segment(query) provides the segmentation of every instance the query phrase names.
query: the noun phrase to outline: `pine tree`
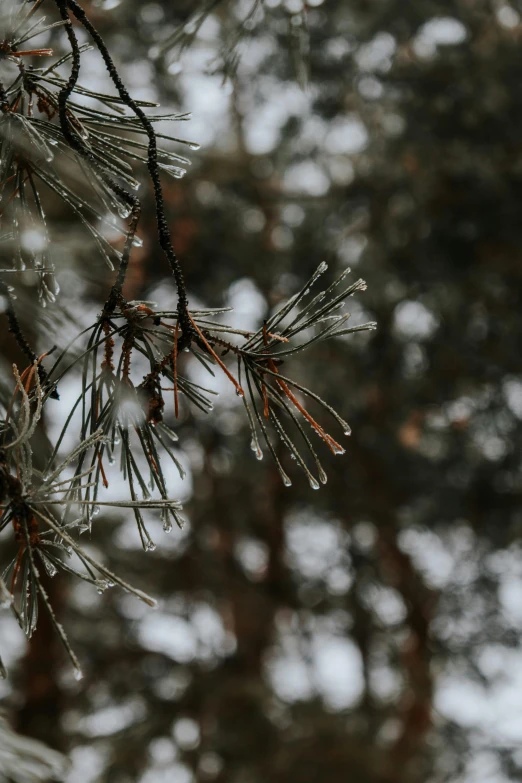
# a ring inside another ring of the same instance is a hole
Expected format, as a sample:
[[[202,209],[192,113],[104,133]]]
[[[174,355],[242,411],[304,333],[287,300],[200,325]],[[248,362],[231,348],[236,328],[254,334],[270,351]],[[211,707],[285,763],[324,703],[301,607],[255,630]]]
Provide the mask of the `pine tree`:
[[[185,471],[170,447],[178,435],[163,422],[167,391],[177,420],[181,403],[193,405],[208,414],[212,409],[212,389],[199,386],[185,373],[187,351],[212,375],[223,373],[242,400],[251,431],[252,451],[261,460],[265,443],[286,486],[292,485],[272,441],[278,437],[316,490],[327,479],[311,438],[317,438],[335,455],[345,451],[308,410],[310,400],[334,419],[346,436],[351,428],[327,402],[287,374],[286,366],[295,354],[332,338],[375,328],[373,321],[350,327],[342,310],[345,300],[366,288],[363,279],[347,284],[345,271],[319,293],[311,289],[328,267],[323,261],[305,285],[254,332],[245,332],[223,322],[223,308],[191,308],[181,262],[174,251],[163,194],[163,176],[183,177],[189,160],[178,152],[180,145],[196,150],[194,142],[154,130],[158,122],[182,122],[186,115],[158,113],[151,103],[133,99],[96,27],[76,0],[58,0],[53,4],[60,20],[49,23],[39,16],[42,0],[30,3],[3,3],[1,53],[11,77],[0,85],[1,126],[0,183],[4,206],[2,217],[7,264],[0,283],[9,330],[28,364],[24,369],[13,365],[13,380],[4,384],[0,483],[3,512],[0,530],[11,530],[13,555],[3,574],[3,590],[11,595],[10,606],[28,637],[36,627],[39,607],[47,611],[80,677],[80,665],[54,612],[39,573],[44,569],[52,577],[59,569],[86,581],[100,592],[116,584],[154,606],[154,600],[89,555],[80,539],[103,509],[132,509],[145,552],[155,548],[143,517],[144,509],[160,513],[164,531],[183,526],[180,503],[170,497],[163,467],[165,459],[172,460],[182,477]],[[37,277],[39,299],[29,304],[60,313],[59,290],[52,261],[53,229],[46,217],[48,195],[58,197],[96,247],[99,257],[115,274],[98,318],[62,346],[49,345],[39,356],[21,326],[17,312],[16,290],[28,273]],[[178,301],[168,309],[125,297],[125,284],[133,249],[140,245],[141,200],[136,193],[145,170],[153,190],[158,242],[176,284]],[[34,440],[48,405],[60,405],[60,386],[74,371],[81,376],[81,391],[71,408],[63,413],[64,426],[57,440],[34,454]],[[114,88],[113,94],[99,93],[82,80],[84,55],[91,45],[100,53]],[[69,49],[56,59],[52,49],[31,48],[32,38],[54,28],[64,31]],[[104,489],[109,489],[109,466],[116,462],[128,486],[128,498],[104,500]],[[121,250],[108,241],[102,228],[107,225],[121,231]],[[80,419],[71,451],[60,454],[61,444]],[[76,27],[88,34],[89,44],[80,44]],[[164,142],[176,144],[173,152]]]
[[[520,778],[516,701],[520,663],[520,342],[522,333],[518,140],[520,113],[520,6],[514,2],[445,3],[429,0],[359,3],[342,0],[221,0],[203,20],[191,1],[88,0],[82,4],[101,33],[132,95],[166,108],[143,107],[149,115],[194,110],[188,132],[170,133],[171,120],[153,126],[160,133],[202,141],[199,152],[160,138],[161,148],[192,160],[191,176],[161,178],[174,248],[182,264],[192,311],[238,304],[235,315],[217,314],[210,318],[255,331],[327,260],[332,281],[348,263],[369,280],[368,292],[352,300],[353,321],[378,321],[376,332],[332,339],[277,366],[278,372],[320,395],[354,427],[345,458],[337,460],[300,418],[328,473],[328,488],[315,493],[268,420],[267,430],[293,489],[285,488],[273,458],[255,461],[245,406],[219,365],[212,379],[193,353],[182,352],[182,368],[192,382],[220,391],[210,416],[179,394],[176,420],[172,380],[165,383],[163,421],[181,440],[167,444],[188,475],[182,483],[169,456],[161,460],[165,482],[184,503],[185,528],[163,535],[160,510],[140,509],[156,550],[144,554],[133,510],[107,506],[76,541],[97,561],[160,601],[158,612],[121,589],[99,589],[62,569],[51,579],[35,557],[44,588],[81,661],[84,678],[77,682],[46,610],[27,646],[9,608],[0,614],[0,644],[10,669],[0,688],[12,727],[66,753],[71,761],[70,783],[89,777],[99,783],[209,783],[317,783],[416,783]],[[41,361],[47,373],[69,340],[96,321],[114,280],[129,218],[115,228],[84,212],[100,232],[115,270],[111,272],[90,232],[60,196],[42,184],[52,261],[62,290],[54,303],[36,307],[38,274],[2,272],[6,284],[15,283],[14,315],[37,358],[55,344],[58,350]],[[146,163],[132,162],[143,208],[122,294],[162,313],[177,306],[175,283],[159,245]],[[81,393],[80,362],[57,382],[60,401],[48,399],[32,439],[33,463],[53,452],[67,413]],[[115,95],[98,52],[83,50],[81,85]],[[10,333],[0,330],[8,406],[16,383],[11,366],[31,367]],[[129,495],[117,463],[112,467],[105,449],[102,464],[110,486],[97,497],[116,502]],[[70,50],[62,25],[42,34],[30,45],[54,49],[54,60]],[[93,200],[89,183],[72,165],[59,170],[63,182],[84,200]],[[63,460],[80,441],[82,413],[80,402],[57,452]],[[11,524],[1,533],[1,571],[18,552]],[[132,348],[130,374],[136,386],[151,368],[144,354]],[[248,395],[243,371],[239,379],[232,352],[208,340]],[[133,455],[146,482],[151,473],[134,430],[130,432]],[[23,236],[23,260],[43,247],[37,233]],[[306,90],[296,84],[299,58],[308,44]],[[322,426],[319,403],[295,393]],[[72,20],[80,46],[93,44],[80,24]],[[77,558],[55,550],[68,566],[87,572]],[[77,94],[74,100],[94,110],[100,103]],[[14,266],[8,238],[2,267]],[[260,449],[268,451],[252,410]],[[266,426],[261,387],[257,410]],[[58,70],[68,80],[71,61]],[[126,139],[148,140],[121,129]]]

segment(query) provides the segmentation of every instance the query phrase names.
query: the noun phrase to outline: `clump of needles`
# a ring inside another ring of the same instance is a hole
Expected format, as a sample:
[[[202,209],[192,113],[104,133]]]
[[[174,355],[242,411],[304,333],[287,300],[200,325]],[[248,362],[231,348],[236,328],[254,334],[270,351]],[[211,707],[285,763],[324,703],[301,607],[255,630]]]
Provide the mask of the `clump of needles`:
[[[251,447],[258,460],[268,450],[285,485],[292,485],[274,442],[279,438],[315,490],[327,481],[316,447],[341,455],[345,448],[311,410],[322,412],[343,435],[351,433],[347,422],[319,396],[288,375],[293,356],[325,340],[376,327],[373,322],[351,327],[342,309],[346,299],[366,288],[363,280],[347,283],[348,269],[317,294],[314,287],[328,267],[323,262],[302,289],[252,333],[223,323],[224,309],[191,309],[182,269],[170,236],[162,186],[162,176],[183,177],[189,159],[161,146],[165,141],[197,150],[197,145],[180,137],[156,132],[156,123],[185,121],[187,115],[154,113],[156,104],[132,99],[100,34],[76,0],[0,3],[0,60],[10,79],[0,83],[0,245],[6,266],[0,270],[0,293],[4,299],[6,324],[27,362],[25,367],[12,366],[12,379],[3,385],[0,402],[3,408],[0,435],[0,532],[9,531],[12,556],[0,579],[0,599],[11,608],[28,637],[35,630],[39,608],[48,612],[79,677],[80,665],[52,608],[40,574],[54,576],[59,569],[90,583],[100,592],[116,584],[152,606],[155,600],[125,582],[85,550],[80,541],[99,513],[112,507],[132,510],[145,551],[155,548],[146,526],[144,510],[159,512],[165,532],[183,524],[180,501],[170,498],[164,470],[165,460],[171,460],[183,478],[184,470],[172,448],[178,434],[162,420],[167,406],[177,421],[182,404],[210,413],[212,391],[194,382],[187,370],[191,354],[213,375],[222,372],[241,400],[251,432]],[[55,308],[59,290],[48,249],[53,239],[44,212],[48,197],[61,200],[92,239],[102,259],[115,275],[96,321],[78,333],[65,348],[37,354],[22,329],[17,312],[16,281],[25,273],[36,275],[39,305]],[[148,301],[130,301],[124,296],[127,271],[133,249],[142,243],[138,235],[142,205],[136,193],[142,171],[147,171],[153,193],[159,245],[173,275],[178,297],[172,308],[164,311]],[[81,377],[77,399],[65,415],[61,433],[36,460],[33,451],[48,401],[59,397],[60,383],[76,369]],[[99,93],[80,83],[84,53],[93,46],[101,55],[114,89],[111,94]],[[64,29],[69,50],[56,59],[51,48],[31,48],[31,39],[56,26]],[[109,487],[108,466],[117,463],[128,490],[127,498],[107,500],[103,493]],[[121,226],[121,250],[107,240],[100,225]],[[49,23],[39,15],[44,5],[50,6],[57,19]],[[61,446],[72,434],[76,445],[64,456]],[[79,44],[76,27],[83,28],[90,43]]]

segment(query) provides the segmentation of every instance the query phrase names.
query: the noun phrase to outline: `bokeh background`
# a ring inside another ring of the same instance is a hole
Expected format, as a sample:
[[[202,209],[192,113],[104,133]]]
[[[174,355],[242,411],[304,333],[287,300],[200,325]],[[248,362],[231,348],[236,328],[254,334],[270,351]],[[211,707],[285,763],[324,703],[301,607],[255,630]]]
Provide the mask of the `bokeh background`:
[[[120,575],[161,599],[156,613],[114,588],[99,595],[91,586],[57,577],[47,587],[86,673],[78,683],[44,619],[29,645],[7,612],[0,613],[0,641],[11,677],[0,685],[1,701],[13,725],[70,756],[68,783],[319,783],[500,783],[522,780],[522,551],[522,473],[522,3],[494,0],[263,0],[251,15],[252,1],[222,0],[196,30],[193,0],[148,1],[83,3],[108,43],[134,96],[193,113],[179,134],[201,145],[184,180],[165,180],[170,224],[193,302],[207,306],[233,305],[237,326],[254,329],[325,260],[332,278],[348,265],[369,287],[349,303],[353,322],[378,321],[378,331],[339,338],[292,361],[296,374],[347,418],[353,429],[345,457],[325,457],[329,484],[316,493],[284,452],[281,456],[294,484],[286,489],[268,457],[258,463],[250,449],[250,436],[237,399],[220,379],[214,413],[206,418],[184,408],[176,427],[186,479],[172,478],[172,495],[183,498],[187,519],[185,530],[163,533],[159,519],[149,520],[157,550],[143,553],[132,518],[99,515],[90,543]],[[111,279],[81,228],[52,203],[53,249],[65,307],[85,324],[99,310]],[[156,242],[150,193],[142,226],[143,247],[135,250],[127,296],[173,303],[174,290]],[[77,380],[62,384],[62,401],[47,409],[50,435],[59,427]],[[90,53],[81,82],[109,89],[102,61]],[[43,350],[53,326],[52,309],[37,328]],[[0,349],[10,359],[15,349],[2,333]],[[60,48],[60,33],[41,41]]]

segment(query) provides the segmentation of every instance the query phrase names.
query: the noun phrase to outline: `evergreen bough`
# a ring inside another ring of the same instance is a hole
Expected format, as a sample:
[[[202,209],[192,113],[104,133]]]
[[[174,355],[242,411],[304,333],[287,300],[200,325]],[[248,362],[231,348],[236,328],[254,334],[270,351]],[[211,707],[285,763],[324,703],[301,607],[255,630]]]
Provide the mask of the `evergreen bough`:
[[[116,584],[153,606],[155,601],[95,560],[82,546],[80,537],[103,507],[132,509],[145,551],[155,548],[143,518],[144,509],[158,510],[165,530],[183,524],[180,501],[170,499],[163,469],[165,459],[172,459],[183,478],[184,471],[171,447],[178,435],[162,421],[167,398],[177,419],[181,400],[209,413],[213,391],[196,384],[186,373],[186,351],[196,357],[211,375],[223,372],[241,399],[251,431],[253,453],[261,460],[265,443],[286,486],[291,484],[272,441],[278,437],[316,490],[327,478],[312,441],[317,438],[335,455],[345,451],[307,409],[312,400],[349,436],[350,426],[325,401],[287,375],[286,364],[293,355],[327,339],[376,327],[372,322],[350,328],[342,308],[347,298],[366,287],[363,280],[346,283],[348,269],[318,294],[310,290],[328,267],[322,262],[307,284],[255,332],[245,332],[223,322],[223,309],[191,309],[181,263],[173,248],[162,188],[162,175],[183,177],[188,158],[161,146],[166,141],[197,150],[197,145],[180,137],[156,132],[157,121],[185,121],[188,115],[151,113],[157,105],[132,98],[100,34],[76,0],[13,0],[2,5],[0,56],[13,78],[0,84],[0,169],[2,266],[0,280],[7,326],[28,363],[22,370],[14,364],[12,381],[3,385],[0,454],[0,531],[9,531],[13,555],[0,580],[1,602],[10,607],[28,637],[36,627],[39,606],[47,610],[79,676],[80,666],[54,613],[40,576],[43,568],[50,577],[60,570],[93,584],[100,592]],[[59,352],[52,346],[39,355],[23,332],[17,313],[16,287],[29,271],[38,278],[38,303],[58,309],[58,287],[48,248],[53,239],[44,212],[49,194],[60,199],[94,241],[100,257],[116,275],[98,317]],[[142,205],[137,193],[139,171],[146,167],[153,192],[159,245],[171,269],[177,290],[177,302],[168,310],[159,310],[153,303],[125,298],[126,276],[133,248],[142,244],[138,236]],[[63,429],[46,454],[33,454],[34,439],[49,400],[59,400],[60,382],[74,370],[81,371],[80,392],[71,409],[65,412]],[[80,82],[83,53],[94,45],[103,59],[115,92],[102,95]],[[51,49],[31,49],[31,40],[44,30],[62,26],[66,34],[69,50],[55,60]],[[110,465],[117,462],[128,487],[128,499],[104,500]],[[74,448],[64,457],[59,448],[80,413]],[[122,231],[121,251],[107,240],[101,228],[106,223]],[[146,360],[148,371],[139,379],[133,371],[133,359],[139,355]],[[44,3],[59,17],[49,24],[39,14]],[[28,228],[45,239],[41,244],[23,241]],[[75,28],[82,27],[92,43],[80,45]]]

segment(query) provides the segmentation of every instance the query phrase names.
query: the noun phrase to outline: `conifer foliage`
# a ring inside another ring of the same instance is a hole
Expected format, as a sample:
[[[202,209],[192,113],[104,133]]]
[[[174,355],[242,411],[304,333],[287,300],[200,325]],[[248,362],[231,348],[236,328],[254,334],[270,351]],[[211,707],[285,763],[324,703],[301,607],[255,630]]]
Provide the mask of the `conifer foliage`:
[[[161,114],[155,104],[133,99],[97,29],[77,0],[8,0],[1,5],[0,53],[2,72],[0,87],[0,239],[2,250],[0,289],[4,304],[4,321],[25,360],[2,385],[2,418],[0,452],[0,533],[13,554],[0,582],[2,603],[10,606],[28,637],[36,626],[39,609],[47,611],[80,677],[80,666],[54,613],[41,579],[42,568],[52,577],[59,569],[90,583],[100,592],[116,584],[153,606],[154,600],[94,559],[81,544],[81,534],[90,530],[95,517],[111,507],[125,508],[134,515],[144,550],[155,548],[144,521],[144,510],[157,510],[166,532],[183,524],[180,503],[170,497],[164,470],[165,460],[172,460],[182,477],[184,472],[172,446],[178,436],[162,419],[167,405],[177,420],[181,405],[192,405],[207,413],[212,410],[212,388],[202,388],[187,372],[188,352],[213,376],[222,372],[240,398],[251,429],[252,449],[258,460],[269,451],[286,486],[292,484],[276,451],[276,439],[288,450],[315,490],[327,480],[315,446],[342,455],[344,448],[316,418],[322,412],[347,436],[350,426],[325,401],[293,379],[287,369],[294,354],[333,337],[374,328],[373,322],[351,327],[342,306],[349,297],[366,288],[363,280],[347,283],[347,271],[320,291],[314,287],[327,268],[322,262],[308,283],[254,332],[245,332],[223,321],[224,308],[196,309],[190,306],[181,263],[174,250],[162,188],[163,176],[183,177],[189,161],[179,149],[197,150],[197,145],[176,135],[156,132],[157,122],[184,122],[186,114]],[[53,227],[46,219],[46,200],[59,198],[97,250],[98,262],[114,270],[114,279],[98,317],[58,351],[51,344],[39,355],[21,326],[17,309],[17,288],[29,273],[38,280],[36,306],[59,310],[59,290],[52,261]],[[126,277],[133,249],[142,244],[138,234],[142,205],[136,191],[146,174],[153,195],[159,246],[167,261],[177,287],[177,301],[166,311],[147,301],[128,300],[125,295]],[[79,395],[70,409],[63,411],[63,430],[45,453],[35,453],[34,444],[47,404],[60,405],[60,381],[74,372],[79,376]],[[82,68],[84,53],[94,47],[102,57],[114,89],[108,94],[95,92]],[[42,31],[60,27],[68,48],[63,53],[31,46]],[[105,498],[113,465],[118,466],[128,488],[127,496],[115,501]],[[110,243],[102,229],[105,224],[121,229],[121,244]],[[73,435],[75,445],[64,455],[62,443]],[[80,43],[79,30],[89,43]]]

